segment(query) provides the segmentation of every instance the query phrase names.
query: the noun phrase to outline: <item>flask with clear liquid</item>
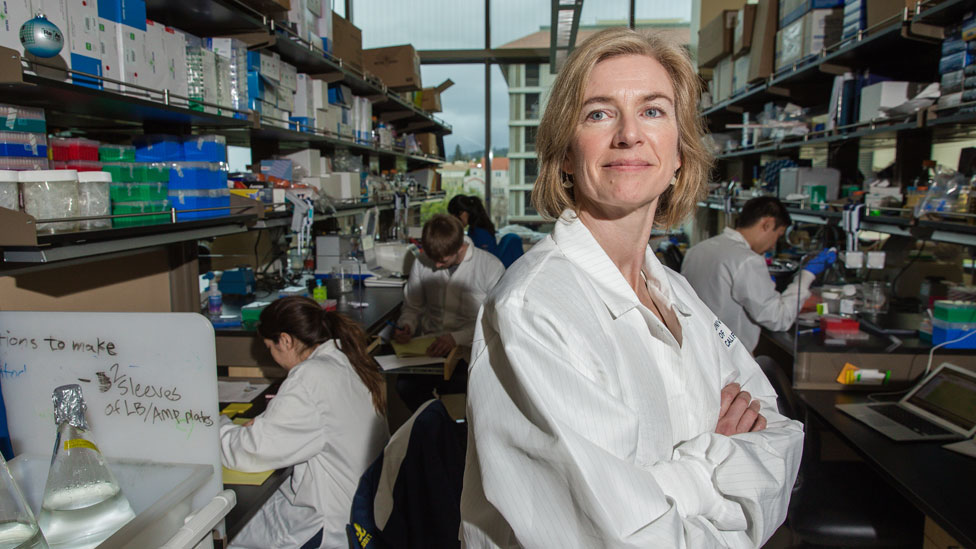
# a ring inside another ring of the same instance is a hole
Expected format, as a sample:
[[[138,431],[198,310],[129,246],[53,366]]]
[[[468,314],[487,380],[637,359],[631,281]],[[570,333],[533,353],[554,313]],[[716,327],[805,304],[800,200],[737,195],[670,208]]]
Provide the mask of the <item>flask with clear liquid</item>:
[[[5,460],[0,455],[0,512],[0,549],[48,549],[48,545],[40,530],[31,510],[24,497],[19,487],[12,476]]]
[[[85,418],[86,405],[79,384],[57,387],[53,393],[55,421],[58,425],[54,451],[46,485],[39,518],[40,527],[51,548],[92,548],[105,540],[134,517],[134,512],[98,448]]]

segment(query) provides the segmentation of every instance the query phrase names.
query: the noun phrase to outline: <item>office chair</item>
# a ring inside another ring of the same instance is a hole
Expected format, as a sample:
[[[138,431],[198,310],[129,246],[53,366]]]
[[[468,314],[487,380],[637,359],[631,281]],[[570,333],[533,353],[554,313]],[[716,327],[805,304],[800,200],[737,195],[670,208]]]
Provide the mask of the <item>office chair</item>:
[[[804,547],[922,547],[923,515],[864,462],[822,461],[820,457],[820,439],[818,429],[805,420],[805,440],[799,476],[793,490],[786,523]],[[777,403],[782,414],[792,419],[803,420],[805,413],[784,372],[775,361],[768,357],[760,356],[755,359],[778,394]]]
[[[466,427],[453,421],[440,400],[430,400],[423,405],[391,438],[381,454],[362,476],[353,499],[350,521],[346,528],[349,549],[368,549],[459,548],[460,504],[466,445]]]

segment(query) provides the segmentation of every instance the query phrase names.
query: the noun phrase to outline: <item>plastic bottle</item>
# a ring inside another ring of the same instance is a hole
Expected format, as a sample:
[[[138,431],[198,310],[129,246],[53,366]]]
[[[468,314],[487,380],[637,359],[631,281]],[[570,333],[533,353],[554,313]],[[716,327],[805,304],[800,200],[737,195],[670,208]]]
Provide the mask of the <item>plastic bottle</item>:
[[[92,548],[100,544],[134,517],[134,512],[96,444],[85,417],[86,405],[79,384],[57,386],[52,395],[55,419],[58,426],[53,455],[43,498],[38,522],[50,547]]]
[[[222,295],[218,287],[216,279],[212,279],[209,286],[207,294],[208,296],[208,315],[212,318],[219,318],[222,312]]]
[[[322,284],[322,279],[316,279],[316,286],[313,290],[313,298],[320,306],[324,306],[328,298],[327,292],[327,288]]]

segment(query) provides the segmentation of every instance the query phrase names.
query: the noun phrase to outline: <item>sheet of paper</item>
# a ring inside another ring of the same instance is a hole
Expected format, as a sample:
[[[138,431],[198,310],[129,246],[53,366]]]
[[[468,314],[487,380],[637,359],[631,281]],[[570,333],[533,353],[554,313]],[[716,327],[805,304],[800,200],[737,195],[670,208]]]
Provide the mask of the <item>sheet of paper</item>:
[[[229,417],[230,418],[234,418],[237,414],[245,412],[254,405],[250,403],[233,403],[226,406],[220,413]]]
[[[943,448],[963,454],[971,457],[976,458],[976,440],[969,439],[962,441],[943,445]]]
[[[437,365],[445,363],[445,358],[441,357],[427,357],[425,356],[400,358],[396,355],[384,355],[374,357],[384,371],[388,371],[411,366]]]
[[[247,485],[258,486],[264,483],[271,475],[275,471],[271,470],[255,473],[246,473],[233,470],[223,467],[222,469],[223,485]]]
[[[222,381],[218,380],[218,402],[250,402],[269,386],[269,384],[256,384],[245,381]]]
[[[436,340],[435,336],[422,337],[414,338],[405,344],[394,342],[392,344],[394,351],[399,358],[411,357],[426,356],[426,349]]]

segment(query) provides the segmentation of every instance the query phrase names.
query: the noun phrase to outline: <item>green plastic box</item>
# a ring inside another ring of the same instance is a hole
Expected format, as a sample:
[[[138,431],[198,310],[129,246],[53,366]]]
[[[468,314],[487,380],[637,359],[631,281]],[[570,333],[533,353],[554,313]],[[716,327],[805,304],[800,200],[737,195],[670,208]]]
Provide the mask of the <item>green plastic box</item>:
[[[939,300],[934,302],[933,315],[936,319],[948,322],[955,323],[976,323],[976,302],[958,301]]]

